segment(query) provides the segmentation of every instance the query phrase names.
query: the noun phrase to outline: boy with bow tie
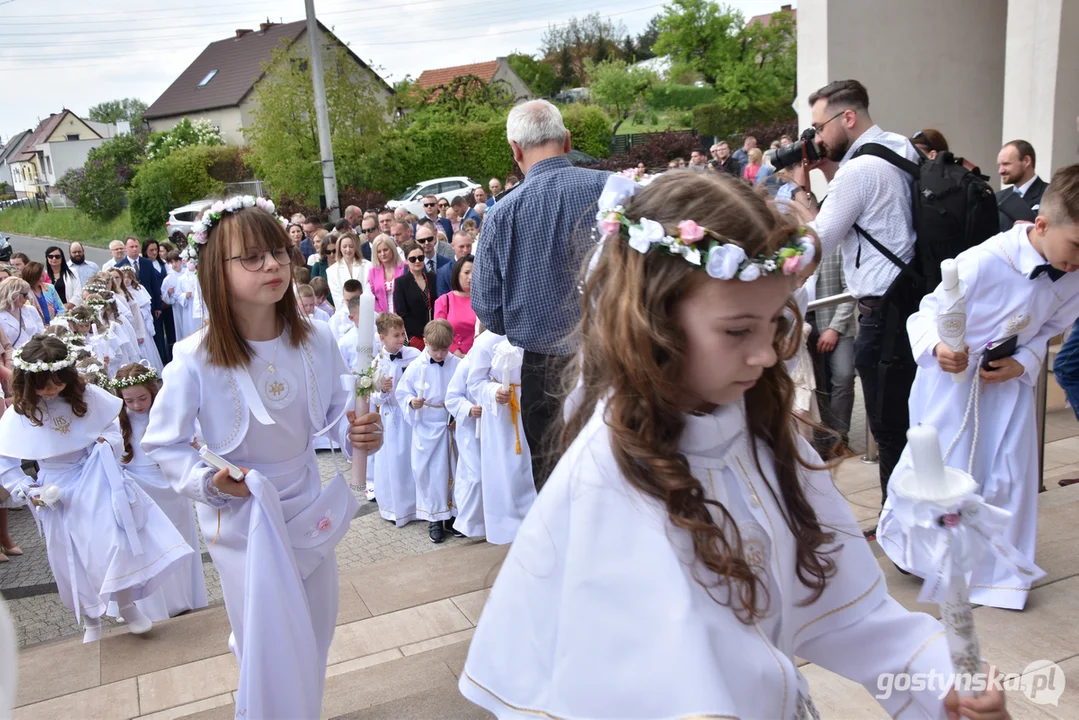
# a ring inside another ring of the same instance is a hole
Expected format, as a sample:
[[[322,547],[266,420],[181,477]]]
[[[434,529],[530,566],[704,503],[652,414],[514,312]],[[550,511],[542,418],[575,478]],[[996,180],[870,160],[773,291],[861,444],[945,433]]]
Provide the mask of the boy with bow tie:
[[[376,316],[376,326],[383,348],[377,356],[377,372],[384,380],[383,386],[371,395],[371,405],[379,407],[384,429],[383,446],[375,455],[374,472],[379,510],[383,518],[401,527],[416,518],[416,494],[410,466],[412,435],[410,425],[406,422],[394,391],[407,367],[421,355],[419,351],[405,344],[406,338],[403,318],[385,311]]]
[[[445,406],[446,392],[460,359],[447,353],[454,338],[452,326],[443,318],[426,323],[424,330],[425,349],[417,361],[409,365],[396,388],[398,406],[406,408],[404,416],[412,433],[411,467],[415,490],[415,519],[429,521],[429,538],[436,544],[444,541],[444,530],[452,531],[452,520],[455,514],[452,501],[452,476],[451,469],[453,440],[450,430],[450,415]]]
[[[1019,224],[956,257],[961,286],[966,294],[966,348],[956,353],[937,336],[937,313],[946,306],[943,286],[923,299],[919,310],[908,319],[908,332],[918,369],[909,400],[911,424],[929,424],[938,429],[946,464],[971,473],[979,484],[979,493],[989,504],[1008,510],[1012,516],[1001,539],[1014,546],[1027,561],[1033,564],[1036,534],[1038,478],[1038,450],[1034,392],[1049,340],[1072,324],[1079,312],[1079,207],[1079,163],[1057,171],[1043,197],[1035,223]],[[1009,564],[995,557],[985,557],[970,579],[970,598],[973,603],[1011,609],[1023,609],[1030,586]],[[894,498],[890,495],[882,514],[877,541],[901,569],[906,570],[902,549],[905,545],[892,511]],[[1012,356],[986,361],[986,349],[1014,339],[1016,344]],[[894,470],[896,475],[912,468],[909,447]],[[953,382],[953,374],[961,374],[965,382]]]

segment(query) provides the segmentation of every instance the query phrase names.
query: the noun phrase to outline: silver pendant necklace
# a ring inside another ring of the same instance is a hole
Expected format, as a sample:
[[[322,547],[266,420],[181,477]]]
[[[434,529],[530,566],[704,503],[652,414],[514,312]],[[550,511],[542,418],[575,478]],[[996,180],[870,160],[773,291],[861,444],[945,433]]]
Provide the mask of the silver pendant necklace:
[[[276,363],[277,354],[281,341],[281,337],[279,337],[274,347],[273,355],[266,368],[259,376],[256,383],[259,392],[268,407],[279,410],[286,408],[292,403],[296,395],[293,391],[297,386],[292,374],[286,370],[277,368]],[[253,348],[252,351],[260,360],[264,360]]]

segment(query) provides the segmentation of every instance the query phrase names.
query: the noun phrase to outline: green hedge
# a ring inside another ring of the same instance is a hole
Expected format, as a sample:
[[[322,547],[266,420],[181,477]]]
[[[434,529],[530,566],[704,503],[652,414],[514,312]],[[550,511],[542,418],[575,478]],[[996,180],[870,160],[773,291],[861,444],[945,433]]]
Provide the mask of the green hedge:
[[[776,101],[770,103],[754,104],[745,109],[735,109],[716,104],[701,105],[693,108],[693,128],[703,135],[709,135],[728,139],[740,136],[751,126],[786,120],[796,117],[790,106],[781,101]]]
[[[150,234],[154,229],[163,227],[170,210],[191,202],[224,193],[226,182],[236,181],[243,173],[236,169],[243,164],[239,148],[228,146],[195,146],[177,149],[163,159],[146,161],[138,170],[128,195],[133,225],[140,234]]]
[[[709,86],[699,87],[691,85],[683,85],[668,83],[653,85],[648,91],[646,97],[646,104],[651,109],[662,111],[673,108],[680,109],[692,109],[698,106],[713,103],[715,99],[715,90]]]
[[[46,211],[20,207],[9,207],[0,212],[0,230],[10,233],[53,238],[70,241],[78,241],[92,246],[106,247],[110,241],[122,239],[135,233],[129,212],[125,210],[112,220],[105,222],[95,219],[76,209],[53,209]],[[164,221],[152,229],[144,235],[151,236],[163,236],[164,226]]]
[[[605,158],[609,156],[613,134],[611,118],[598,106],[574,103],[561,108],[564,122],[572,137],[572,143],[574,148],[594,157]]]

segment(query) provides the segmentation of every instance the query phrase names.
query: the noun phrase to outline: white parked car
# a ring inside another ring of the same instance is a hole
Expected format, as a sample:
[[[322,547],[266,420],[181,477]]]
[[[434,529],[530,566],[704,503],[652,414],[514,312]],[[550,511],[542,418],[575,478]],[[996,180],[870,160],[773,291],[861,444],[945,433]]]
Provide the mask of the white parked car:
[[[213,200],[203,200],[194,202],[170,211],[166,227],[167,236],[181,249],[186,248],[187,237],[199,213],[205,208],[212,204]]]
[[[459,195],[463,195],[481,186],[464,176],[456,176],[434,179],[425,181],[411,187],[397,198],[387,202],[387,207],[394,209],[403,205],[411,213],[421,218],[425,213],[422,204],[422,199],[427,195],[434,195],[440,199],[450,200]]]

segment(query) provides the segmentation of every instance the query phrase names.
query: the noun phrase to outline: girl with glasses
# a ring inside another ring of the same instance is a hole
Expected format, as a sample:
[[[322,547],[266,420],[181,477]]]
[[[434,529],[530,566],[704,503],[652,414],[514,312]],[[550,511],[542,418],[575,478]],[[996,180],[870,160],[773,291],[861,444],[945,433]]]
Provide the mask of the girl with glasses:
[[[208,549],[220,575],[226,608],[233,630],[229,644],[240,667],[236,714],[251,717],[319,717],[327,659],[336,621],[339,594],[335,551],[359,505],[340,474],[323,488],[312,439],[324,433],[340,446],[374,452],[382,445],[378,414],[354,418],[352,391],[343,387],[339,378],[348,372],[329,327],[303,317],[291,282],[290,239],[268,201],[246,197],[213,204],[194,227],[198,254],[198,280],[209,318],[204,328],[174,346],[174,359],[164,371],[163,386],[151,411],[142,445],[176,491],[196,500],[200,525],[213,533]],[[198,428],[198,439],[217,455],[240,468],[238,480],[205,461],[190,444]]]

